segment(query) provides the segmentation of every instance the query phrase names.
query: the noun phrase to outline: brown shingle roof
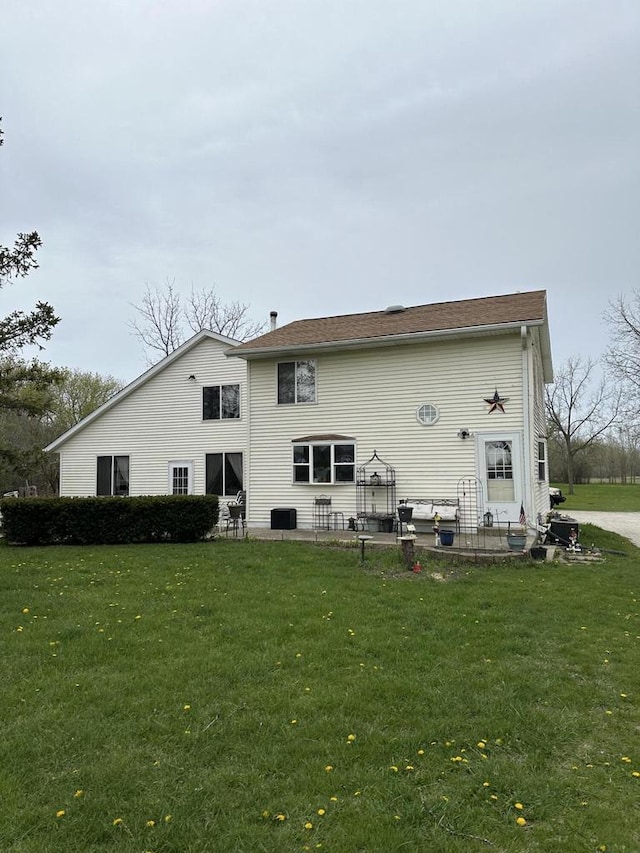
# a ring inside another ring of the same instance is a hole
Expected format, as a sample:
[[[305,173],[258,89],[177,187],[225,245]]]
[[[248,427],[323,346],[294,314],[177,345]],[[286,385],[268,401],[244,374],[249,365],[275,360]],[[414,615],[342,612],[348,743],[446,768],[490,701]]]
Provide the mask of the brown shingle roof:
[[[247,357],[321,345],[372,341],[397,336],[406,336],[476,328],[484,326],[515,325],[523,323],[543,323],[546,318],[546,292],[540,290],[527,292],[410,307],[394,313],[381,311],[294,321],[234,348],[233,354]]]

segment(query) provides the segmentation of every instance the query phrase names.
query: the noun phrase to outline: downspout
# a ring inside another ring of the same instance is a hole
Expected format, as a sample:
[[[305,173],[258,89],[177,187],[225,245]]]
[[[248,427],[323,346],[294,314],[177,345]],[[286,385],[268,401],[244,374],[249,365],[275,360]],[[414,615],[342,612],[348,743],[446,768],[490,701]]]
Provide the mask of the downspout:
[[[524,461],[523,484],[525,497],[523,502],[526,516],[530,524],[535,522],[531,515],[531,510],[538,510],[533,499],[531,471],[532,473],[532,446],[531,425],[530,374],[529,370],[528,329],[527,325],[521,325],[522,362],[523,421],[524,436],[523,447]]]
[[[251,460],[251,400],[250,382],[251,372],[251,362],[249,359],[246,363],[246,403],[245,407],[246,415],[246,429],[245,450],[243,486],[246,494],[245,503],[245,522],[248,529],[250,524],[251,491],[249,487],[251,485],[249,476],[251,469],[250,458]]]

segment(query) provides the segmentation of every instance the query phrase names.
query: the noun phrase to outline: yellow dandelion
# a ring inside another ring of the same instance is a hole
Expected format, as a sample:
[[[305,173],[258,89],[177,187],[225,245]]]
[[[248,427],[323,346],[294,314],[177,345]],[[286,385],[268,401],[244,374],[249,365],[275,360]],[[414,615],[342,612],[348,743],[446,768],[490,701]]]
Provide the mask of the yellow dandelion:
[[[356,735],[354,734],[349,734],[347,737],[347,741],[350,742],[354,742],[356,739]]]
[[[269,811],[265,809],[262,813],[262,817],[267,820],[270,816],[270,812]]]
[[[56,811],[56,818],[62,818],[66,813],[64,809],[59,809],[61,810]]]
[[[400,815],[396,815],[398,814],[394,815],[395,820],[401,820],[401,819]]]
[[[417,752],[417,754],[421,756],[425,754],[425,753],[424,749],[419,749]]]
[[[336,802],[338,801],[338,797],[336,796],[331,796],[330,799],[331,802]]]
[[[414,770],[414,766],[412,765],[406,765],[405,770],[410,772]]]
[[[319,816],[323,816],[326,814],[326,810],[324,808],[320,808],[316,811]]]
[[[139,614],[135,616],[135,620],[139,620],[143,617]]]
[[[524,807],[522,803],[518,802],[517,801],[514,805],[514,808],[518,810],[523,810]]]
[[[304,824],[304,828],[307,830],[309,830],[313,829],[313,824],[309,821],[308,821]]]
[[[399,770],[398,766],[392,765],[390,768],[391,771],[396,773],[400,771]]]
[[[119,817],[117,818],[115,818],[112,823],[113,826],[119,826],[123,824],[123,819]]]
[[[275,816],[275,820],[282,822],[286,820],[286,815],[282,813],[280,813]]]
[[[325,771],[328,772],[332,772],[334,768],[331,764],[325,766]]]
[[[186,704],[184,705],[183,706],[183,711],[187,711],[191,710],[191,706],[190,704]]]
[[[640,778],[640,771],[633,771],[631,775],[636,778]]]
[[[361,795],[361,791],[359,790],[358,790],[354,792],[354,796],[359,796]]]
[[[525,818],[521,816],[519,816],[515,821],[518,826],[525,826],[527,822]]]
[[[489,781],[485,781],[484,783],[483,781],[483,787],[488,787],[490,786],[490,782]]]
[[[297,724],[298,722],[298,720],[297,719],[293,719],[289,722],[293,725]]]
[[[152,819],[150,819],[146,821],[146,825],[148,828],[152,828],[155,827],[156,823],[156,821]]]
[[[84,791],[81,789],[77,789],[74,793],[74,797],[76,798],[80,798],[84,795]]]
[[[169,823],[172,819],[172,815],[170,814],[168,814],[164,816],[164,819],[165,823]]]
[[[22,613],[24,614],[28,614],[30,612],[28,607],[26,607],[22,609]]]
[[[486,743],[484,741],[480,741],[477,743],[477,747],[481,749],[483,749],[486,747]]]
[[[606,853],[607,847],[606,843],[601,845],[596,849],[600,852],[598,853]]]
[[[490,797],[490,799],[496,801],[498,800],[498,796],[494,794],[491,794]]]
[[[631,763],[631,758],[627,756],[622,756],[621,759],[622,762],[627,763]]]

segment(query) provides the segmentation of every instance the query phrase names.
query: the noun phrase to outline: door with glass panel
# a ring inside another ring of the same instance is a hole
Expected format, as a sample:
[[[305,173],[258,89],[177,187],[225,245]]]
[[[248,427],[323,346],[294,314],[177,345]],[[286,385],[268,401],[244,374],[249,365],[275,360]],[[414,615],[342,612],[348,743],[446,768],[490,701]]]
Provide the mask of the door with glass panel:
[[[174,495],[187,494],[192,494],[193,488],[193,461],[171,461],[169,464],[169,493]]]
[[[523,500],[522,483],[522,441],[519,433],[503,433],[478,436],[478,457],[479,477],[483,484],[485,511],[489,509],[494,516],[496,524],[519,523],[520,507]]]

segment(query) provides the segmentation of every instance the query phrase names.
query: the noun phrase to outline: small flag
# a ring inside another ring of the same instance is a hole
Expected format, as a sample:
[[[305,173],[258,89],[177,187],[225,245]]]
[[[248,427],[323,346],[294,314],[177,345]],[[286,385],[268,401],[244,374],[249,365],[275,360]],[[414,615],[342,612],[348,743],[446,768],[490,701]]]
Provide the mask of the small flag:
[[[524,509],[523,504],[521,504],[519,521],[522,526],[526,526],[526,515]]]

